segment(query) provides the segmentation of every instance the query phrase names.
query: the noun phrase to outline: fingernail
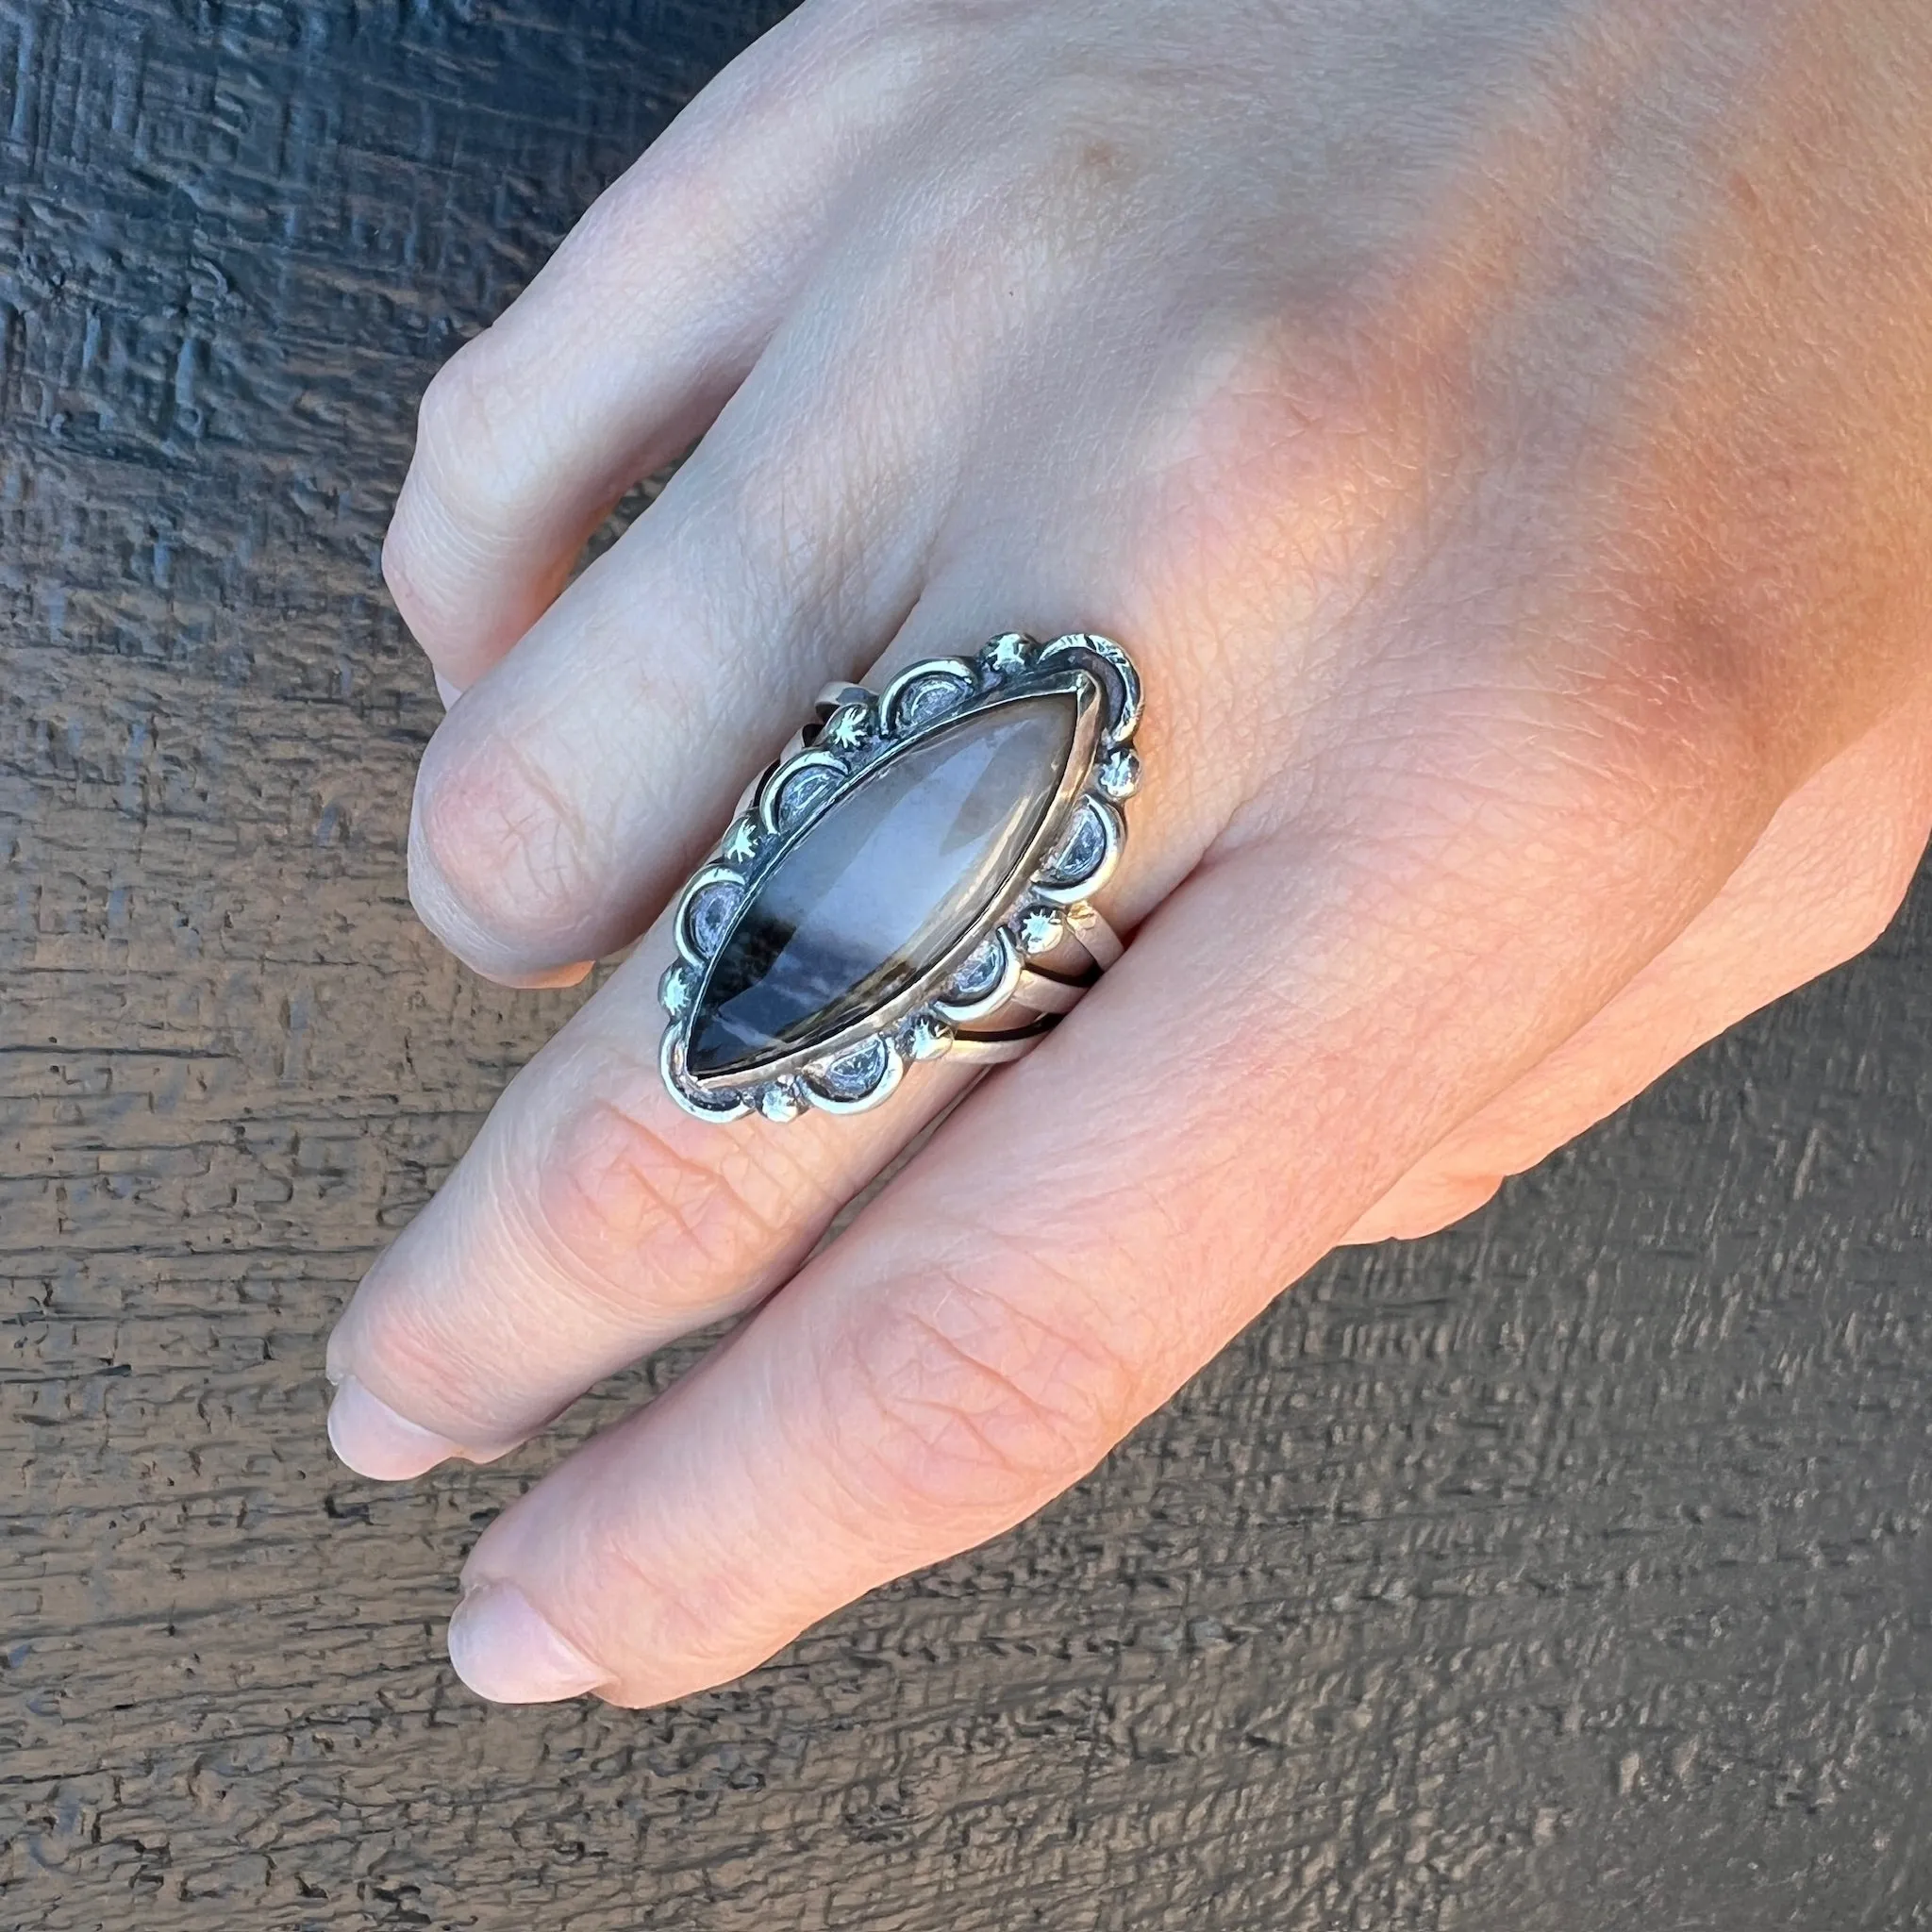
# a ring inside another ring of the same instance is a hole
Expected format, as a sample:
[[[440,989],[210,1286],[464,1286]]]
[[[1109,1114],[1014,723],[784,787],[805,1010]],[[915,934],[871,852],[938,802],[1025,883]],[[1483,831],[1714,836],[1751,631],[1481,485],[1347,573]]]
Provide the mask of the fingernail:
[[[463,690],[439,672],[433,672],[435,686],[446,710],[450,709],[463,693]]]
[[[541,970],[527,974],[492,975],[498,983],[516,990],[534,991],[570,988],[581,983],[593,969],[595,961],[580,961],[556,968]]]
[[[480,1585],[464,1597],[452,1617],[447,1635],[448,1655],[458,1674],[473,1691],[490,1701],[511,1704],[543,1703],[579,1697],[608,1681],[610,1674],[583,1656],[543,1619],[516,1586],[504,1581]]]
[[[328,1411],[327,1433],[337,1457],[359,1474],[377,1480],[408,1480],[459,1452],[459,1445],[401,1416],[351,1375],[341,1378]]]

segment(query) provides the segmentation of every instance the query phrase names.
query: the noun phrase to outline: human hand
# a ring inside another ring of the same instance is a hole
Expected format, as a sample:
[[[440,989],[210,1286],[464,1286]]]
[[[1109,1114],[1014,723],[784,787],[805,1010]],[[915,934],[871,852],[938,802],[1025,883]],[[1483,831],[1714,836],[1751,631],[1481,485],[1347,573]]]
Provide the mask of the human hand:
[[[672,1391],[565,1462],[491,1524],[469,1559],[451,1654],[485,1696],[658,1702],[739,1674],[851,1595],[1009,1526],[1074,1480],[1332,1244],[1441,1227],[1744,1013],[1863,947],[1895,908],[1932,822],[1926,652],[1932,597],[1932,23],[1917,0],[1289,0],[1252,5],[813,0],[725,73],[588,216],[526,293],[433,383],[385,559],[398,606],[458,702],[425,754],[411,831],[411,887],[425,922],[478,971],[517,985],[559,984],[643,931],[638,950],[515,1081],[444,1190],[369,1274],[329,1346],[339,1452],[375,1477],[506,1453],[602,1374],[721,1315],[759,1309]],[[981,1088],[836,1243],[805,1260],[830,1218],[958,1088],[956,1069],[924,1068],[876,1114],[706,1126],[672,1105],[656,1066],[668,897],[823,681],[964,649],[1009,628],[1117,635],[1141,664],[1146,781],[1107,908],[1129,952],[1039,1052]],[[704,441],[623,541],[565,589],[581,544],[621,491],[704,430]]]

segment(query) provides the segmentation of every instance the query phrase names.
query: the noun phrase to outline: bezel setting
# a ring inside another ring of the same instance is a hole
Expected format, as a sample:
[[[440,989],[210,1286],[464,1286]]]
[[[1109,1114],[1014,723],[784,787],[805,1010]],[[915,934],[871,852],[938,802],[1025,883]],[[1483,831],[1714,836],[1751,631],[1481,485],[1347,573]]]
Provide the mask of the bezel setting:
[[[755,1113],[783,1123],[811,1109],[835,1114],[862,1112],[889,1098],[912,1062],[937,1059],[964,1045],[1027,1039],[1049,1028],[1098,972],[1091,958],[1066,975],[1056,969],[1059,951],[1100,922],[1089,902],[1116,871],[1127,832],[1121,803],[1140,782],[1132,739],[1142,710],[1140,677],[1124,648],[1095,634],[1068,634],[1042,644],[1021,633],[1002,633],[972,658],[930,658],[906,668],[877,694],[853,684],[827,687],[809,724],[747,790],[714,854],[693,873],[678,902],[673,924],[678,957],[661,976],[658,998],[668,1017],[659,1057],[667,1091],[693,1116],[721,1124]],[[691,1026],[704,1001],[707,977],[763,879],[879,767],[972,714],[1046,693],[1074,699],[1074,737],[1053,796],[1032,838],[969,928],[908,984],[825,1039],[709,1076],[691,1072],[685,1058]]]

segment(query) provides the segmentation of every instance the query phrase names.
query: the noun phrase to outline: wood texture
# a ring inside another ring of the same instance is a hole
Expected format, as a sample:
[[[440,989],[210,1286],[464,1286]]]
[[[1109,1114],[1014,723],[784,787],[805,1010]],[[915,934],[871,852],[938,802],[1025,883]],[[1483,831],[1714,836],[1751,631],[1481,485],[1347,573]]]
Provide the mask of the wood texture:
[[[851,1608],[745,1683],[663,1712],[486,1709],[453,1683],[439,1641],[459,1559],[482,1521],[569,1441],[641,1396],[651,1370],[598,1392],[551,1442],[501,1466],[386,1490],[334,1467],[323,1440],[322,1340],[360,1269],[447,1170],[508,1076],[568,1010],[566,997],[499,994],[455,969],[411,920],[401,845],[413,763],[439,713],[379,586],[376,548],[428,372],[522,285],[584,204],[760,21],[753,5],[601,0],[0,0],[0,719],[7,908],[0,933],[0,1188],[8,1536],[0,1615],[0,1923],[42,1932],[95,1928],[1819,1928],[1932,1925],[1932,1622],[1924,1127],[1932,1058],[1932,893],[1869,958],[1741,1031],[1452,1235],[1326,1264],[1077,1491],[1018,1534]]]

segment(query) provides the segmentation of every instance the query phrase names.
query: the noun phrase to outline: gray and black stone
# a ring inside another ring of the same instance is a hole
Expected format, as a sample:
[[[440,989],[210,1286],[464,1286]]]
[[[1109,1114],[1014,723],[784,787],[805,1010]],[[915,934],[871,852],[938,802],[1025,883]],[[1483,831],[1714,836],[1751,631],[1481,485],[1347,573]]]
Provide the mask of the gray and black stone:
[[[824,811],[748,891],[710,965],[691,1021],[685,1065],[699,1079],[748,1078],[772,1060],[829,1041],[933,972],[991,908],[1038,835],[1058,790],[1075,738],[1076,706],[1071,695],[1048,691],[971,712],[885,759]]]

